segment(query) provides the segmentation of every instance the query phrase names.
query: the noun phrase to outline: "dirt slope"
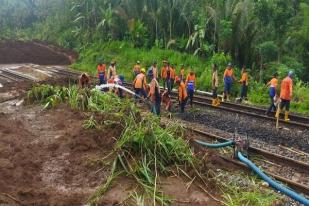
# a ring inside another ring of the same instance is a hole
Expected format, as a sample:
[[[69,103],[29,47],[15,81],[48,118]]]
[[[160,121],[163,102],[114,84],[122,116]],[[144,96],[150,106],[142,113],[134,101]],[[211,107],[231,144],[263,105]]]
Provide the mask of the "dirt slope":
[[[54,46],[50,46],[44,43],[40,42],[26,42],[18,41],[9,40],[0,42],[0,64],[9,64],[26,63],[30,63],[42,65],[68,65],[72,63],[77,56],[74,52],[70,52],[67,50],[61,49]]]

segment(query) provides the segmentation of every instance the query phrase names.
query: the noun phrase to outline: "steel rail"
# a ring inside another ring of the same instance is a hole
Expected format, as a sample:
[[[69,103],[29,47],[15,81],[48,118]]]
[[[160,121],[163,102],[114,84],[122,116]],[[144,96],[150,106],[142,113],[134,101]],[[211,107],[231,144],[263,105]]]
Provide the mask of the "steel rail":
[[[262,149],[250,146],[248,150],[249,154],[257,154],[262,156],[265,158],[271,159],[280,162],[281,164],[284,163],[287,165],[297,169],[301,169],[305,171],[309,171],[309,164],[291,158],[276,154],[270,152]],[[282,182],[286,184],[290,187],[294,189],[307,195],[309,195],[309,187],[293,181],[284,177],[268,172],[265,172],[268,174],[273,177],[277,180]],[[202,131],[191,127],[186,127],[194,133],[213,139],[222,142],[231,141],[228,139],[224,138],[217,135]],[[238,161],[234,160],[221,156],[220,155],[221,158],[248,169],[248,167],[244,164]]]

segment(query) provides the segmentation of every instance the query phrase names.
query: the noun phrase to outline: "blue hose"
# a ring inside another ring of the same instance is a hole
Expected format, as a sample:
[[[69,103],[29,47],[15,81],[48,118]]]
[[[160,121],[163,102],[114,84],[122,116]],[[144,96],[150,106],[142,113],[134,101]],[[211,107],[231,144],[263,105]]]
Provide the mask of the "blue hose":
[[[203,141],[198,140],[194,140],[195,142],[206,147],[213,148],[219,148],[223,147],[232,146],[234,143],[234,141],[228,141],[223,143],[213,144],[207,143]]]
[[[248,159],[243,156],[240,152],[237,152],[237,157],[238,155],[239,160],[247,165],[256,173],[265,181],[272,187],[295,200],[306,206],[309,206],[309,200],[295,192],[287,188],[281,184],[273,180],[264,173],[253,163]]]

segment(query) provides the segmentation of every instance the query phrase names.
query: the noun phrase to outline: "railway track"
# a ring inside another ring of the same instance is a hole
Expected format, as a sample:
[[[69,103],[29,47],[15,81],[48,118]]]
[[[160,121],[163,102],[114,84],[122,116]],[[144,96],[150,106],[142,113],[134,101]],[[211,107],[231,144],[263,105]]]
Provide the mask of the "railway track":
[[[250,147],[248,151],[250,155],[257,155],[262,156],[265,160],[290,167],[294,169],[303,171],[304,174],[308,173],[309,169],[309,164],[280,155],[272,153],[262,149],[254,147]],[[265,110],[260,108],[245,106],[247,105],[242,105],[230,103],[224,103],[219,107],[215,107],[215,108],[249,115],[267,119],[274,120],[274,118],[265,116],[263,113]],[[288,178],[273,172],[267,171],[267,167],[266,169],[267,173],[275,179],[282,182],[297,191],[309,196],[309,186],[305,185],[300,182],[294,181]],[[1,69],[0,72],[0,82],[5,81],[5,82],[24,81],[34,81],[34,79],[28,77],[17,73]],[[75,78],[79,76],[80,72],[62,69],[57,67],[53,67],[47,70],[56,75],[70,77]],[[200,140],[214,140],[222,142],[228,140],[228,139],[193,128],[188,128],[196,134],[205,137]],[[309,128],[309,118],[296,115],[291,115],[291,121],[286,123],[304,127]],[[195,104],[202,106],[212,107],[211,104],[211,99],[204,96],[195,96]],[[245,165],[240,162],[222,155],[221,158],[227,161],[237,165],[245,169],[249,169]],[[131,83],[125,85],[132,87]]]
[[[230,103],[223,102],[220,106],[216,107],[212,107],[212,99],[210,98],[199,96],[195,96],[194,99],[194,104],[198,105],[198,106],[215,108],[216,109],[221,110],[243,114],[255,117],[269,120],[276,121],[276,118],[274,117],[274,113],[271,113],[271,116],[265,115],[265,109],[255,107],[251,107],[246,105]],[[309,118],[307,117],[297,115],[293,114],[289,114],[290,121],[287,122],[283,120],[283,116],[281,116],[280,122],[286,125],[293,125],[307,129],[309,129]],[[176,92],[172,94],[176,95]]]
[[[274,168],[284,168],[282,169],[293,171],[294,173],[292,177],[296,174],[301,175],[302,179],[308,181],[309,177],[308,170],[309,172],[309,164],[305,162],[300,161],[280,155],[272,153],[262,149],[250,146],[248,150],[249,157],[257,157],[258,155],[260,161],[256,162],[266,162],[259,165],[265,170],[268,175],[281,182],[293,189],[308,196],[309,196],[309,185],[305,184],[301,181],[296,181],[281,174],[275,171],[270,171],[270,168],[275,169]],[[229,141],[228,139],[197,129],[190,127],[186,128],[190,130],[195,134],[199,136],[198,140],[207,141],[213,140],[221,142]],[[244,164],[236,160],[223,155],[219,155],[223,160],[231,163],[241,167],[242,169],[249,170],[249,168]],[[197,147],[197,143],[192,143],[195,144]]]

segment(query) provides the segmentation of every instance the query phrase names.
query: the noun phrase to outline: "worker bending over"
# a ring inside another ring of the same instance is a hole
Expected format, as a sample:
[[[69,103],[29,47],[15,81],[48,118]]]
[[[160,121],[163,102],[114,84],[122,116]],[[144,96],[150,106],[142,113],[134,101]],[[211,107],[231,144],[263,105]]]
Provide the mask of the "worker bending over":
[[[246,68],[246,66],[243,66],[242,71],[242,75],[240,80],[239,83],[241,83],[241,90],[240,103],[243,100],[247,100],[248,83],[248,74]]]
[[[218,97],[217,92],[219,82],[218,77],[217,65],[215,64],[213,64],[212,67],[212,98],[213,96],[212,102],[212,106],[218,106],[220,105],[220,101]]]
[[[159,84],[155,76],[154,77],[154,73],[149,71],[148,73],[148,77],[151,79],[149,92],[148,97],[152,103],[151,113],[152,112],[154,114],[159,116],[160,114],[161,100],[160,89]]]
[[[187,103],[188,97],[185,84],[184,82],[180,81],[180,79],[181,78],[177,77],[175,78],[176,82],[177,86],[178,84],[178,97],[180,108],[180,112],[183,113],[184,113],[184,110]]]
[[[86,73],[82,73],[80,77],[79,78],[79,88],[89,88],[90,86],[90,76]]]
[[[99,81],[99,85],[107,83],[106,82],[106,65],[102,63],[100,63],[97,68]]]
[[[285,121],[289,121],[289,113],[291,97],[292,97],[293,82],[292,77],[293,79],[293,73],[291,70],[288,74],[288,76],[282,80],[281,85],[280,97],[281,101],[279,108],[277,110],[275,117],[278,118],[279,118],[280,113],[285,107],[285,115],[284,119]]]
[[[270,106],[266,112],[266,116],[267,115],[271,112],[273,111],[276,112],[275,99],[277,95],[278,78],[278,74],[277,72],[273,74],[273,78],[265,85],[268,86],[269,86],[269,96],[271,101]]]
[[[193,107],[193,99],[196,86],[196,78],[195,73],[191,70],[186,79],[185,84],[187,89],[187,93],[189,97],[191,107]]]
[[[227,101],[230,101],[230,94],[232,86],[233,80],[235,80],[236,79],[233,72],[232,64],[230,63],[229,62],[228,66],[225,71],[223,76],[224,86],[224,91],[222,99],[222,103],[223,101],[224,103],[225,97]]]
[[[136,100],[139,96],[142,97],[146,98],[147,96],[146,91],[147,85],[147,81],[145,73],[145,68],[142,68],[141,71],[141,73],[137,75],[133,83],[135,92],[136,96],[135,94],[135,98]]]

